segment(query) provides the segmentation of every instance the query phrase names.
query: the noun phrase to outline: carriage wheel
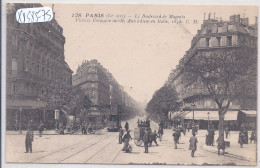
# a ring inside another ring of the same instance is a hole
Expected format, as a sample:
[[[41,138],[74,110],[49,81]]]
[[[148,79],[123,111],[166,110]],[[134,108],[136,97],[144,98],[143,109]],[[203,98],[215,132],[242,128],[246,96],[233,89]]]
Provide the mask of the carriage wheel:
[[[140,139],[135,139],[134,141],[137,146],[140,146],[141,145],[143,141]]]

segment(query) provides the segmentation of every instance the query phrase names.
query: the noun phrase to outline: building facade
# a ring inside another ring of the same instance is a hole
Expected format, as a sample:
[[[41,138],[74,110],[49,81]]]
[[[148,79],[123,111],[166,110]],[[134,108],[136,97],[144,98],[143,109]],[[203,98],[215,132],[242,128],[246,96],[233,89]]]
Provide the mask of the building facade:
[[[185,119],[192,119],[195,115],[195,120],[213,120],[218,121],[217,108],[217,104],[209,97],[207,88],[202,85],[200,80],[193,84],[185,87],[183,80],[183,68],[187,62],[192,60],[199,52],[206,55],[218,51],[226,52],[239,50],[244,47],[248,47],[251,53],[247,53],[253,55],[257,58],[257,18],[255,24],[249,26],[249,22],[248,18],[240,18],[240,15],[236,15],[230,16],[230,20],[226,21],[211,19],[209,14],[209,18],[201,25],[201,29],[197,32],[196,36],[192,40],[191,47],[180,61],[176,68],[170,74],[165,84],[175,86],[179,96],[179,101],[182,102],[182,109],[184,112],[183,114]],[[250,110],[256,110],[256,97],[247,97],[246,103],[242,103],[236,99],[232,101],[231,105],[227,114],[226,120],[237,120],[236,116],[239,110],[249,109]],[[194,115],[188,112],[194,109]],[[217,122],[215,125],[217,126]]]
[[[90,61],[84,61],[81,66],[79,66],[76,73],[72,76],[73,82],[73,86],[79,86],[85,90],[85,94],[89,97],[92,102],[92,106],[86,113],[84,116],[85,120],[93,120],[98,121],[108,119],[110,114],[119,114],[120,112],[123,114],[120,114],[122,118],[129,118],[133,112],[135,112],[136,103],[124,90],[114,78],[112,74],[106,69],[96,60],[92,60]]]
[[[7,128],[10,129],[17,128],[17,123],[21,122],[24,129],[28,120],[32,120],[36,122],[44,121],[45,122],[47,118],[54,118],[54,112],[50,112],[46,107],[46,100],[48,97],[48,92],[52,87],[56,83],[69,87],[72,86],[72,71],[65,61],[64,52],[65,37],[63,35],[63,29],[54,18],[50,22],[21,24],[16,21],[16,11],[21,8],[43,7],[41,4],[8,4],[7,9],[7,53],[6,57],[7,83],[6,87],[7,99],[7,114],[6,112],[7,120]]]

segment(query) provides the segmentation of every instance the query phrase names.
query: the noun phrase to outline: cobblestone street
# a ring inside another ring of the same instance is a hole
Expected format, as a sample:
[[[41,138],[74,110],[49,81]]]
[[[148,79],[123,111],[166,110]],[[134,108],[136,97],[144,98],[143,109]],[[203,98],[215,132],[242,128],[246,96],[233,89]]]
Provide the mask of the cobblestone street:
[[[59,135],[51,134],[40,137],[35,130],[35,138],[33,144],[33,153],[24,153],[25,151],[24,143],[25,135],[20,135],[9,132],[9,135],[6,136],[6,162],[22,162],[45,163],[99,163],[118,164],[122,163],[129,164],[174,164],[189,165],[193,164],[200,165],[204,164],[215,165],[256,165],[256,144],[245,144],[244,148],[240,148],[237,142],[238,138],[238,132],[231,132],[231,137],[226,141],[230,141],[231,147],[226,148],[225,155],[218,156],[216,145],[212,146],[205,146],[205,140],[206,130],[199,130],[197,137],[198,137],[198,147],[194,158],[190,157],[189,142],[189,138],[191,135],[191,131],[187,133],[185,137],[182,133],[178,149],[174,149],[173,144],[172,132],[169,128],[164,131],[163,139],[161,142],[157,139],[159,146],[153,145],[149,149],[149,153],[145,155],[143,146],[139,147],[135,145],[133,139],[130,143],[133,147],[132,153],[125,153],[121,150],[123,146],[118,143],[118,133],[102,131],[102,135]],[[134,137],[133,133],[133,129],[137,126],[136,122],[138,118],[136,118],[129,121],[132,139]],[[150,127],[154,130],[158,129],[157,125],[153,121]],[[215,137],[218,136],[217,131]]]

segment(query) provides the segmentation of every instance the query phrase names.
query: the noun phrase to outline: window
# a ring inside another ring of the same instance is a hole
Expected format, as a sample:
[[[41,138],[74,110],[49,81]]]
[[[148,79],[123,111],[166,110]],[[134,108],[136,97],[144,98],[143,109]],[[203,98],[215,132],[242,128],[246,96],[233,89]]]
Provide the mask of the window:
[[[207,30],[207,34],[211,34],[211,30]]]
[[[227,36],[227,46],[232,46],[232,36]]]
[[[44,67],[42,67],[42,73],[44,76]]]
[[[223,31],[223,27],[218,27],[218,28],[217,32],[220,33]]]
[[[233,27],[233,25],[228,25],[228,31],[232,31]]]
[[[206,38],[206,47],[209,47],[210,42],[210,38]]]
[[[40,69],[38,64],[37,67],[37,72],[40,72]]]
[[[16,58],[12,58],[12,70],[16,71],[17,69],[17,59]]]
[[[217,41],[217,46],[220,46],[221,45],[220,41],[221,43],[221,37],[216,37]]]
[[[13,83],[11,89],[11,94],[15,94],[16,92],[16,87],[15,83]]]

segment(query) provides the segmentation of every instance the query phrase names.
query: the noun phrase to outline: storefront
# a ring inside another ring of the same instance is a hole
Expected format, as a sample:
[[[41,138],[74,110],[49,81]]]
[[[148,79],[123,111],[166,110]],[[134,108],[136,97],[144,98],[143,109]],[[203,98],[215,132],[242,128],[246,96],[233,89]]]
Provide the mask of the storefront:
[[[193,111],[189,111],[186,115],[183,116],[184,120],[185,124],[186,123],[189,121],[193,121],[193,116],[194,118],[194,122],[199,125],[199,129],[208,129],[209,124],[210,125],[214,125],[215,128],[218,129],[219,120],[219,116],[218,111],[194,111],[194,117],[193,115]],[[225,125],[226,125],[232,130],[236,130],[237,128],[238,123],[237,121],[238,115],[238,111],[227,111],[227,112],[225,115]]]

